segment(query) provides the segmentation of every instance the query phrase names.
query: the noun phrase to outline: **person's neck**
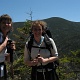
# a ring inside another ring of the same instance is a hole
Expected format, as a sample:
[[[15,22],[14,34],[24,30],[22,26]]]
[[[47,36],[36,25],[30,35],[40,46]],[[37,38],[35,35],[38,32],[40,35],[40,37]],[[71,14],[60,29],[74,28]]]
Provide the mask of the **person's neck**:
[[[34,38],[37,43],[39,43],[41,39],[41,37],[37,38]]]

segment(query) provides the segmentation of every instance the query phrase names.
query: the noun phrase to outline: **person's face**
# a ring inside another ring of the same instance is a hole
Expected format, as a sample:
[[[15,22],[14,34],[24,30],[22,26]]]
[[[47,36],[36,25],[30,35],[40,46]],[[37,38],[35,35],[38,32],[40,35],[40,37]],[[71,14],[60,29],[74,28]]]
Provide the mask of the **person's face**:
[[[0,28],[4,35],[4,32],[6,34],[11,30],[12,26],[12,24],[10,20],[2,20],[0,26]]]
[[[35,38],[40,38],[42,35],[43,29],[42,31],[42,26],[37,26],[33,27],[32,31],[34,35]]]

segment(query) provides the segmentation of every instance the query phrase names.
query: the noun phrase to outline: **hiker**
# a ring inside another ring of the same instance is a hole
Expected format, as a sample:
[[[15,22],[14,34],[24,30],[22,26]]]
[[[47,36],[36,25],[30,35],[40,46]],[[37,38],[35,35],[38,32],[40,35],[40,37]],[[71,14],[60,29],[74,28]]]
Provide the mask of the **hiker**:
[[[55,43],[52,38],[49,38],[49,40],[50,40],[52,45],[51,50],[50,52],[48,49],[47,47],[46,49],[46,45],[45,42],[47,42],[43,40],[45,40],[45,36],[44,38],[43,33],[45,33],[45,30],[47,26],[47,23],[43,21],[38,20],[34,21],[33,20],[31,27],[32,32],[33,36],[33,40],[32,38],[33,41],[30,45],[28,40],[26,43],[24,53],[24,59],[25,65],[32,67],[31,76],[31,80],[54,80],[53,69],[53,65],[52,67],[54,60],[55,62],[58,58],[58,54],[57,49]],[[32,46],[31,51],[29,50],[31,46],[32,43]],[[27,47],[30,46],[29,48]],[[52,57],[51,55],[52,53]]]
[[[7,77],[6,64],[4,63],[9,62],[10,62],[10,53],[7,53],[7,44],[9,44],[10,40],[9,41],[8,35],[12,29],[12,21],[11,17],[7,14],[4,14],[0,16],[0,80],[7,80]],[[12,42],[9,47],[12,49],[15,49],[15,44]],[[9,51],[8,50],[8,52],[9,52]]]

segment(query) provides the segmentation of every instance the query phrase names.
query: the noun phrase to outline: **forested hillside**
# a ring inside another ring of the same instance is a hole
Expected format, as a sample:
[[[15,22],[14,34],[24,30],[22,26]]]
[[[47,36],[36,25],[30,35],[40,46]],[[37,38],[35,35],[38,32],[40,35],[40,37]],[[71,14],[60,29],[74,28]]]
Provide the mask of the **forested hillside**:
[[[48,27],[49,26],[54,39],[57,45],[58,49],[60,53],[67,53],[72,50],[72,51],[76,50],[80,48],[80,22],[73,22],[60,18],[58,18],[54,17],[56,18],[51,18],[44,20],[48,23]]]
[[[45,23],[46,21],[48,25],[48,27],[50,30],[52,34],[54,40],[56,44],[58,49],[60,65],[59,66],[60,69],[57,70],[59,74],[60,71],[59,79],[60,77],[60,80],[79,80],[80,78],[80,67],[79,69],[80,65],[80,22],[75,22],[69,21],[61,18],[55,17],[51,17],[53,18],[44,19]],[[30,80],[30,69],[31,71],[30,67],[24,65],[23,58],[25,57],[23,56],[24,46],[26,41],[25,39],[27,38],[27,34],[25,37],[25,33],[28,32],[29,28],[27,31],[28,25],[29,27],[29,22],[27,21],[28,22],[24,21],[26,22],[15,22],[13,24],[14,30],[10,35],[11,39],[15,40],[16,42],[16,51],[15,51],[17,56],[17,60],[15,56],[14,57],[14,75],[16,76],[15,79],[16,80],[25,80],[26,78]],[[14,37],[11,36],[13,35]],[[25,24],[26,23],[26,26]],[[18,79],[19,78],[21,79]]]
[[[74,22],[70,21],[60,18],[56,17],[52,17],[52,18],[45,19],[44,21],[46,21],[51,32],[54,40],[58,48],[59,53],[69,53],[70,51],[74,51],[80,48],[80,22]],[[17,34],[19,33],[15,30],[19,27],[23,27],[25,22],[14,22],[13,25],[14,29],[13,33],[17,33]]]

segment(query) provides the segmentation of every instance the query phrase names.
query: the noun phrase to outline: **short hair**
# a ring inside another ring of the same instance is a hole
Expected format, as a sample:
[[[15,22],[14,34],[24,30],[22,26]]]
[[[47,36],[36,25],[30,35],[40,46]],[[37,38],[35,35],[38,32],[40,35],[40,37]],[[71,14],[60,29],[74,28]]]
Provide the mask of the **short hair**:
[[[2,20],[10,20],[12,24],[12,19],[8,14],[4,14],[0,16],[0,24]]]

